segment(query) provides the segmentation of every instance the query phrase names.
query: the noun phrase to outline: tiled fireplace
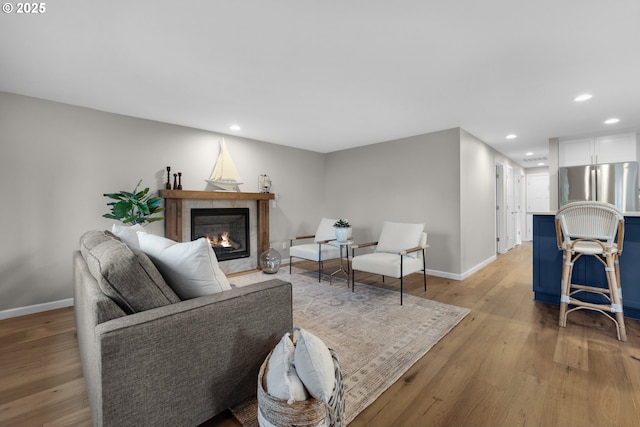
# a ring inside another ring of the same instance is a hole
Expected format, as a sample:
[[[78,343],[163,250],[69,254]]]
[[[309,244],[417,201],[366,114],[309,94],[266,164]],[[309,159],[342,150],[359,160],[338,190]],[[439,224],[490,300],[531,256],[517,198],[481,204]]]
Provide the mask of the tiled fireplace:
[[[223,214],[222,222],[235,222],[240,219],[237,216],[239,212],[248,212],[248,232],[246,237],[233,236],[231,246],[246,246],[246,253],[238,257],[227,257],[232,250],[213,247],[221,269],[225,274],[250,270],[258,268],[258,256],[269,246],[269,200],[274,198],[274,194],[264,193],[218,192],[178,190],[160,190],[159,195],[165,199],[165,236],[180,242],[185,242],[201,237],[202,231],[199,231],[200,224],[193,228],[192,217],[192,212],[209,212],[217,210]],[[205,228],[209,228],[213,234],[223,234],[217,231],[220,224],[207,224]]]

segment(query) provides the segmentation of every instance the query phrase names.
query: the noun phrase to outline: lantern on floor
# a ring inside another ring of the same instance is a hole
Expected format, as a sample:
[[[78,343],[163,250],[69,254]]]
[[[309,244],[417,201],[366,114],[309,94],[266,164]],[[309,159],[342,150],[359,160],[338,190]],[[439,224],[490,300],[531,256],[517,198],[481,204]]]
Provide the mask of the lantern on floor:
[[[277,273],[280,267],[281,263],[281,256],[279,252],[272,248],[270,244],[269,248],[260,255],[259,260],[260,266],[263,272],[269,274],[273,274]]]

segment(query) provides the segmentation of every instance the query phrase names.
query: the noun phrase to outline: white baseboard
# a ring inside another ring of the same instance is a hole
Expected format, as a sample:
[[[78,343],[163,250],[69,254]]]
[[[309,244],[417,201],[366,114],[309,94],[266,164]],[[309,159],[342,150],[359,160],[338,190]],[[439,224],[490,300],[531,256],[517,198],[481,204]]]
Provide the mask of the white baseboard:
[[[494,254],[494,255],[490,257],[484,261],[478,264],[465,272],[461,275],[463,280],[465,279],[486,266],[497,259],[497,255]]]
[[[497,259],[497,255],[493,255],[493,256],[478,264],[465,272],[461,274],[457,274],[448,272],[427,269],[427,274],[430,275],[454,280],[461,281],[465,279]]]
[[[72,306],[74,301],[72,297],[67,299],[61,300],[44,303],[23,307],[14,308],[0,311],[0,320],[46,311]]]

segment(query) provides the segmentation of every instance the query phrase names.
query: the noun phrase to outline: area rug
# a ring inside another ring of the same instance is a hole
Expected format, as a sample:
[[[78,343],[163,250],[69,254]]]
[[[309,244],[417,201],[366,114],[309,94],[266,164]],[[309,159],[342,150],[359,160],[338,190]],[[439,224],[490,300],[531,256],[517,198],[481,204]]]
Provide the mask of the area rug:
[[[291,282],[293,291],[293,325],[310,330],[338,353],[342,369],[346,405],[345,418],[348,423],[374,401],[469,313],[469,309],[453,306],[405,294],[402,307],[398,290],[385,289],[356,282],[355,293],[348,287],[346,280],[334,278],[331,286],[327,277],[318,283],[317,273],[295,268],[290,276],[288,267],[275,274],[254,273],[230,278],[231,283],[240,286],[276,278]],[[257,427],[257,400],[251,400],[231,409],[234,416],[246,427]]]

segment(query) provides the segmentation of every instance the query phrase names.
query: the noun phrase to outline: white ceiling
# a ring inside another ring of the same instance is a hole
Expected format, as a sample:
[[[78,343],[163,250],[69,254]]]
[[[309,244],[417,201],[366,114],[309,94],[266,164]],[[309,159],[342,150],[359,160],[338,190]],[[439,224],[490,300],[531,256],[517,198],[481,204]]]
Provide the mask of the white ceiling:
[[[617,132],[640,129],[640,0],[465,0],[451,1],[401,0],[290,0],[114,1],[59,0],[46,2],[43,14],[0,14],[0,90],[123,114],[241,136],[321,152],[328,152],[460,126],[527,168],[537,163],[523,160],[528,150],[536,158],[548,156],[548,138]],[[585,91],[594,95],[590,102],[576,103],[572,99]],[[602,124],[610,116],[621,119],[616,126]],[[239,132],[228,130],[233,122],[242,126]],[[514,141],[504,139],[509,132],[519,135]]]

